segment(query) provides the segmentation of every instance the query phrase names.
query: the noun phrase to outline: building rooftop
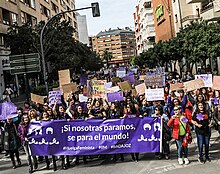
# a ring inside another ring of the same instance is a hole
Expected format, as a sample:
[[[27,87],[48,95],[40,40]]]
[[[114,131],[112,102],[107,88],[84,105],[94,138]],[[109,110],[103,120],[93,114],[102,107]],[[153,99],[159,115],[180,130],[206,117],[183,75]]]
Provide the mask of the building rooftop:
[[[111,29],[111,28],[108,30],[102,31],[97,34],[97,37],[110,36],[108,35],[112,36],[119,35],[125,33],[135,34],[135,32],[129,28],[127,26],[125,29],[121,29],[119,28],[115,29]]]

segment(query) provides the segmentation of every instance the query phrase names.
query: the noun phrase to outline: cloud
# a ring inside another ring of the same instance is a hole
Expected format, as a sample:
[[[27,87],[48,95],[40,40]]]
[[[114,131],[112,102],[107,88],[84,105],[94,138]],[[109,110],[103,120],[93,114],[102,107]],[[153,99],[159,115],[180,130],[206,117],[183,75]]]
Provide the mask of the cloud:
[[[101,30],[103,30],[111,28],[116,28],[118,27],[123,28],[129,26],[129,27],[133,27],[134,25],[133,14],[135,10],[135,6],[137,5],[137,0],[75,0],[76,2],[76,8],[78,8],[90,6],[91,2],[99,2],[100,8],[101,17],[95,18],[92,17],[92,13],[91,10],[79,11],[80,14],[83,14],[87,16],[87,22],[89,33],[89,35],[94,35],[98,34]]]

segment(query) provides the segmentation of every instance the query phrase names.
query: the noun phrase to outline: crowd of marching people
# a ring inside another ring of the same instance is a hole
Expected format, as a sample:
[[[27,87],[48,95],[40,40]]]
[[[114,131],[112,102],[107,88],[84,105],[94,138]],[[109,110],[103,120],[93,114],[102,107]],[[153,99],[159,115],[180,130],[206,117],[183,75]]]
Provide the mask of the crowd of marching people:
[[[163,119],[162,148],[162,152],[154,154],[159,159],[170,159],[170,143],[171,139],[174,139],[177,147],[177,160],[180,165],[190,163],[188,151],[188,146],[192,140],[192,133],[195,133],[197,138],[198,154],[198,161],[201,163],[209,162],[211,161],[209,153],[211,132],[213,127],[220,132],[220,95],[219,91],[214,91],[210,88],[203,88],[188,92],[183,89],[181,89],[175,92],[170,90],[170,83],[181,80],[178,74],[173,74],[169,81],[166,81],[164,88],[164,100],[148,102],[144,94],[140,95],[138,94],[134,95],[131,91],[123,91],[124,100],[122,101],[109,102],[105,99],[92,97],[88,98],[87,102],[81,103],[79,101],[79,95],[84,92],[85,86],[79,86],[78,91],[69,95],[66,101],[62,98],[62,103],[58,105],[58,99],[54,105],[50,105],[46,99],[44,105],[36,103],[31,105],[29,102],[25,102],[23,108],[18,108],[18,116],[13,118],[7,118],[7,120],[0,122],[1,130],[1,139],[3,148],[10,157],[13,168],[21,166],[21,161],[19,155],[19,150],[22,146],[26,155],[29,167],[29,173],[31,173],[38,168],[38,164],[39,160],[44,160],[48,170],[51,162],[53,165],[53,170],[56,171],[57,167],[56,162],[58,158],[57,156],[48,157],[48,156],[40,157],[32,156],[28,143],[28,128],[30,123],[34,121],[41,121],[64,120],[73,121],[77,119],[81,119],[85,120],[92,119],[124,119],[138,117],[159,117]],[[65,170],[70,166],[70,158],[67,154],[66,156],[60,156],[61,168]],[[124,161],[124,154],[116,154],[111,156],[113,161],[117,161],[120,157],[120,161]],[[134,161],[139,161],[139,153],[133,153],[130,158]],[[184,78],[185,81],[194,79],[190,73],[187,73]],[[87,163],[90,156],[83,156],[82,158],[84,163]],[[75,164],[79,165],[79,156],[75,156]],[[110,81],[110,77],[104,75],[104,77]],[[117,86],[117,82],[113,85]]]

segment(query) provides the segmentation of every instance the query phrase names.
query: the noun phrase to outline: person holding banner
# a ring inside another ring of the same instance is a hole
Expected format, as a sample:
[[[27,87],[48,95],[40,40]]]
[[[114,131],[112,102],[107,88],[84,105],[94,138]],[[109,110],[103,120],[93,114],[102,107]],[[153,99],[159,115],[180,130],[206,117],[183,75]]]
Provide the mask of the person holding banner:
[[[139,116],[138,112],[136,110],[135,106],[131,103],[129,104],[127,104],[125,108],[126,109],[124,115],[123,119],[124,117],[125,119],[128,118],[134,118]],[[132,160],[138,162],[139,158],[139,153],[131,153]]]
[[[20,124],[18,128],[18,133],[20,138],[22,142],[22,144],[26,154],[27,160],[29,167],[29,173],[32,173],[33,171],[33,165],[31,157],[31,153],[30,148],[28,142],[28,138],[27,133],[28,135],[28,129],[30,122],[30,121],[28,116],[24,116],[23,119],[23,120]],[[32,156],[33,158],[33,159],[35,166],[37,166],[36,163],[37,165],[37,160],[36,156]]]
[[[180,105],[174,107],[174,113],[175,113],[170,119],[167,124],[168,126],[172,128],[172,136],[175,140],[177,145],[178,157],[178,163],[181,165],[185,164],[184,163],[184,161],[186,165],[190,164],[189,163],[188,156],[188,144],[184,142],[184,139],[187,133],[190,133],[190,129],[188,124],[188,120],[186,119],[184,115],[182,115],[181,109],[182,109]],[[184,156],[184,160],[183,159]]]
[[[72,118],[72,114],[71,116],[69,115],[68,114],[64,108],[62,104],[61,103],[58,107],[58,110],[56,110],[57,104],[59,100],[57,98],[54,106],[53,109],[53,111],[55,115],[58,120],[66,120],[70,121]],[[70,164],[69,157],[70,156],[66,155],[66,164],[65,162],[65,158],[62,154],[60,157],[61,157],[61,167],[64,171],[65,170],[69,167],[70,167]]]
[[[16,167],[15,159],[14,154],[15,154],[17,160],[18,166],[21,166],[21,161],[19,157],[19,152],[18,150],[20,146],[20,140],[18,134],[17,129],[15,125],[12,120],[12,118],[7,118],[6,122],[4,126],[4,134],[3,139],[4,145],[4,149],[9,153],[12,164],[13,169],[17,168]]]
[[[158,159],[162,159],[164,156],[167,161],[169,158],[170,151],[169,142],[171,139],[171,131],[169,127],[167,125],[168,120],[169,122],[169,117],[165,114],[163,112],[163,107],[161,106],[156,106],[155,109],[155,114],[152,114],[151,117],[158,117],[162,118],[163,125],[161,126],[163,126],[162,131],[163,129],[162,136],[162,153],[156,153],[156,156],[158,156]]]
[[[206,162],[207,161],[211,161],[209,157],[209,146],[211,134],[211,120],[209,114],[205,109],[205,106],[203,102],[198,102],[197,104],[197,108],[193,115],[192,122],[196,127],[197,143],[198,143],[199,155],[198,161],[202,164]],[[203,145],[205,145],[205,161],[203,158]]]
[[[50,119],[49,115],[45,110],[42,114],[42,117],[41,121],[50,121]],[[57,169],[55,156],[52,155],[53,168],[55,172]],[[47,167],[46,166],[47,170],[49,170],[50,162],[48,156],[45,156],[45,160]]]

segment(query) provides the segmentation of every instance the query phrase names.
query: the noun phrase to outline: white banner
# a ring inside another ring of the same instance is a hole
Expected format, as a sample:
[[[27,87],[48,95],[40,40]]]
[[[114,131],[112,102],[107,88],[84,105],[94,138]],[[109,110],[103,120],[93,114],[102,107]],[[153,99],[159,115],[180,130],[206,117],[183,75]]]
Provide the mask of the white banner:
[[[212,87],[213,84],[212,79],[212,74],[202,74],[198,75],[195,75],[195,79],[196,79],[200,78],[204,80],[205,86],[206,87]]]
[[[154,89],[146,89],[145,92],[145,96],[147,101],[155,101],[164,100],[164,88],[158,88]]]
[[[116,76],[120,78],[127,76],[126,75],[126,71],[124,69],[123,71],[117,70],[116,72]]]

